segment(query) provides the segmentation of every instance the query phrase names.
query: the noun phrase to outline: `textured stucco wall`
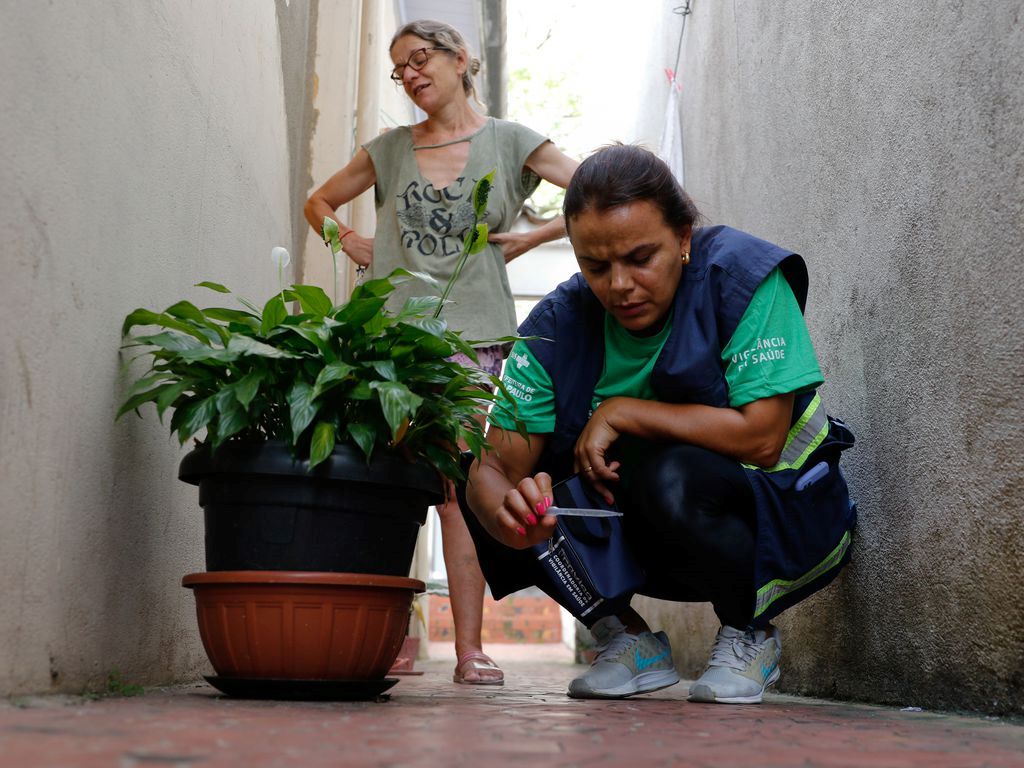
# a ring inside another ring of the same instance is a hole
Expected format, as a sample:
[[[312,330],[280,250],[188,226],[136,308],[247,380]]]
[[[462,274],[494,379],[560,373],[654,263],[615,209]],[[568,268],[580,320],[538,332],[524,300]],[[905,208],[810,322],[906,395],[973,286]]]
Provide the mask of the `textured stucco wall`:
[[[202,279],[216,280],[258,300],[270,295],[278,281],[268,258],[271,246],[296,244],[295,189],[300,186],[307,118],[303,99],[285,94],[305,90],[308,26],[316,0],[281,2],[82,2],[60,1],[7,6],[0,32],[0,240],[3,268],[0,311],[0,594],[0,693],[53,690],[75,691],[101,684],[115,669],[127,681],[158,684],[205,670],[190,594],[179,586],[182,574],[202,568],[202,529],[195,489],[176,481],[176,464],[183,453],[151,413],[112,422],[126,379],[118,352],[120,320],[135,306],[162,308],[184,297],[210,305],[220,297],[191,286]]]
[[[831,411],[849,421],[859,441],[844,463],[861,512],[853,563],[832,587],[784,614],[778,622],[784,633],[782,690],[930,707],[1024,712],[1024,599],[1019,585],[1024,568],[1024,409],[1021,392],[1024,352],[1024,280],[1020,264],[1024,241],[1024,21],[1018,2],[814,3],[719,3],[696,0],[684,43],[683,121],[686,137],[687,186],[713,222],[731,223],[805,254],[811,272],[809,323],[827,379],[823,394]],[[671,628],[680,669],[698,674],[717,625],[707,606],[679,608],[643,602],[643,610]]]

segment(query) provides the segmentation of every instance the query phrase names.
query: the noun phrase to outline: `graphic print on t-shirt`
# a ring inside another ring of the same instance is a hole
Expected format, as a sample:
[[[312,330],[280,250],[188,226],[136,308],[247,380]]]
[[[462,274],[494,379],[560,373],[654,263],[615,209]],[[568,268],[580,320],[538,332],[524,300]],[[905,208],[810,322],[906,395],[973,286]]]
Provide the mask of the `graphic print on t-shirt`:
[[[466,183],[465,176],[460,176],[447,187],[439,191],[432,183],[422,183],[418,180],[411,181],[405,189],[396,196],[396,215],[400,224],[400,239],[403,247],[415,251],[424,256],[439,255],[453,257],[460,253],[466,232],[475,222],[471,199],[472,190],[476,180]]]
[[[748,365],[752,365],[785,359],[785,348],[787,344],[785,336],[773,336],[771,337],[759,337],[754,345],[747,349],[732,355],[730,361],[735,367],[737,373],[743,371]]]

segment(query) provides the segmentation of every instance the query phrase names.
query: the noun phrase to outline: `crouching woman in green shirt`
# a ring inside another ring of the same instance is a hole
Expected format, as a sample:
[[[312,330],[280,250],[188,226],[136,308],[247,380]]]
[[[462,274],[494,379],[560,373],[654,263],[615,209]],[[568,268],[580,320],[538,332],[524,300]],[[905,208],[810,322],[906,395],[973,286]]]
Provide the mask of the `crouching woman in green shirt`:
[[[647,574],[639,593],[674,601],[710,601],[722,623],[703,676],[690,688],[691,700],[755,704],[779,675],[781,636],[769,621],[781,611],[829,582],[846,562],[856,514],[838,465],[840,453],[854,441],[844,424],[827,416],[816,390],[823,380],[801,311],[807,292],[807,271],[800,256],[730,227],[697,227],[698,213],[663,162],[638,147],[616,146],[599,151],[580,166],[567,188],[563,213],[581,271],[543,300],[519,330],[531,339],[517,343],[506,366],[504,383],[515,404],[498,402],[490,417],[490,450],[472,467],[466,491],[467,517],[484,573],[496,598],[533,583],[545,589],[532,547],[553,536],[555,517],[543,514],[552,504],[552,481],[580,472],[595,491],[623,511],[624,536]],[[625,596],[579,616],[592,630],[601,652],[589,670],[570,684],[570,697],[617,698],[655,690],[678,682],[666,635],[653,633]],[[525,424],[529,439],[514,430],[513,409]]]

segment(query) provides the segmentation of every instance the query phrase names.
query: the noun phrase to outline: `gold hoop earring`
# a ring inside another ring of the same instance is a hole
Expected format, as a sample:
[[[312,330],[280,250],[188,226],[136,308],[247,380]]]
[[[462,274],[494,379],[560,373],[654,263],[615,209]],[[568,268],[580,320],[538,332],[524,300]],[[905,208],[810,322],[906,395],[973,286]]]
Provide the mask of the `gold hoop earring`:
[[[682,254],[682,263],[684,266],[688,264],[690,260],[690,255],[689,251],[684,251]]]

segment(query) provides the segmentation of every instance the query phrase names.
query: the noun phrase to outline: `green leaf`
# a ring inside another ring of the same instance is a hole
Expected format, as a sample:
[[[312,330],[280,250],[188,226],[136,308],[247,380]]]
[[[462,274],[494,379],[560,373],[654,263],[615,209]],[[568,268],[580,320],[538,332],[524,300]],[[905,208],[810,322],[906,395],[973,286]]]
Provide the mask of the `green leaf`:
[[[474,236],[472,241],[468,249],[468,254],[473,255],[479,253],[484,250],[488,243],[488,225],[483,222],[476,225]]]
[[[335,441],[335,428],[332,423],[325,421],[318,421],[314,429],[311,442],[309,465],[311,469],[320,463],[328,457],[334,449]]]
[[[347,394],[350,399],[359,401],[364,400],[370,400],[373,396],[373,391],[370,386],[370,383],[364,380],[360,380],[356,384]]]
[[[438,281],[433,276],[428,273],[420,271],[409,271],[401,270],[401,272],[408,276],[419,280],[429,285],[437,291],[441,292],[441,287]],[[398,270],[392,273],[394,275]]]
[[[359,422],[351,422],[346,425],[346,430],[356,444],[361,449],[368,461],[372,455],[376,440],[376,431],[369,425]]]
[[[462,436],[465,441],[468,448],[478,460],[482,453],[485,440],[484,439],[483,433],[478,424],[474,423],[477,429],[470,429],[462,430]]]
[[[445,335],[445,340],[454,346],[458,351],[463,353],[473,361],[478,362],[477,356],[475,351],[458,333],[451,333]]]
[[[181,301],[164,310],[167,314],[181,319],[190,320],[203,324],[208,323],[207,319],[197,307],[188,301]]]
[[[377,373],[383,378],[389,381],[397,381],[397,372],[394,362],[390,360],[384,360],[382,361],[371,361],[370,364]]]
[[[473,347],[481,347],[507,343],[511,344],[517,341],[528,341],[540,338],[536,336],[523,336],[514,335],[510,336],[495,337],[481,340],[467,339],[466,342]]]
[[[195,284],[195,287],[204,287],[220,293],[230,293],[231,291],[221,284],[209,281],[205,281]]]
[[[158,314],[140,307],[128,315],[122,325],[122,335],[126,336],[133,327],[139,325],[158,325],[169,330],[175,330],[193,337],[205,343],[209,343],[211,331],[204,328],[197,328],[191,324],[177,319],[165,313]]]
[[[139,379],[131,386],[126,394],[126,399],[161,382],[176,378],[174,373],[167,371],[162,371],[145,376]]]
[[[478,221],[486,216],[488,199],[491,191],[496,173],[496,168],[490,172],[476,182],[472,192],[472,201],[475,217]]]
[[[207,346],[197,341],[193,337],[173,331],[165,331],[158,334],[134,337],[137,346],[154,346],[172,352],[183,352],[187,350],[202,349]]]
[[[209,319],[225,322],[236,322],[249,327],[258,327],[259,323],[259,318],[248,312],[232,309],[216,307],[209,307],[201,310],[204,315]]]
[[[382,341],[381,335],[386,325],[388,325],[388,318],[382,313],[378,313],[372,317],[363,324],[364,331],[369,340],[374,341]],[[379,348],[380,344],[374,344],[374,348]]]
[[[424,399],[413,393],[402,383],[390,381],[384,382],[371,382],[370,387],[377,392],[385,419],[391,429],[391,437],[394,439],[405,418],[412,419]]]
[[[331,312],[333,308],[333,304],[331,300],[323,290],[317,286],[299,285],[293,285],[290,290],[296,297],[303,312],[319,317],[323,317]]]
[[[314,398],[331,388],[331,385],[335,385],[341,381],[356,369],[355,367],[342,361],[338,361],[327,365],[322,369],[318,375],[314,384]]]
[[[271,330],[277,326],[288,316],[288,312],[281,294],[275,294],[265,305],[262,314],[262,321],[261,328],[263,335],[267,335]]]
[[[351,298],[358,299],[387,296],[398,286],[415,279],[424,281],[436,288],[438,287],[437,281],[426,273],[420,272],[412,272],[403,268],[396,268],[388,276],[368,281],[356,287],[352,293]]]
[[[447,341],[428,335],[424,335],[420,337],[415,349],[415,356],[418,360],[423,361],[441,359],[445,359],[452,356],[455,350]]]
[[[238,302],[244,306],[257,316],[262,316],[262,312],[260,308],[255,305],[252,301],[244,297],[237,297]]]
[[[214,396],[219,417],[217,423],[217,429],[212,442],[214,448],[243,429],[248,425],[248,415],[236,398],[234,385],[224,388]]]
[[[448,326],[447,321],[439,318],[431,317],[423,317],[419,318],[414,318],[406,321],[406,324],[412,326],[421,330],[432,336],[443,339]]]
[[[138,308],[127,315],[122,325],[122,336],[126,336],[133,327],[139,325],[160,325],[160,314],[144,308]]]
[[[115,421],[128,412],[136,410],[140,406],[148,402],[154,401],[160,393],[171,385],[165,384],[158,387],[137,394],[127,399],[120,407],[115,416]]]
[[[161,420],[167,408],[171,406],[177,398],[192,387],[193,383],[192,379],[186,379],[162,391],[156,401],[158,416]]]
[[[183,445],[190,438],[208,425],[216,414],[216,404],[214,395],[191,403],[176,411],[175,416],[179,441]],[[176,425],[172,421],[172,428]]]
[[[251,372],[238,381],[233,388],[234,394],[239,403],[243,408],[247,408],[257,393],[260,385],[265,377],[265,372],[257,370]]]
[[[306,381],[298,380],[292,387],[287,396],[293,440],[297,441],[302,433],[314,419],[319,409],[314,403],[314,395],[313,388]]]
[[[291,359],[302,358],[301,354],[295,354],[245,336],[236,335],[231,338],[227,346],[228,351],[243,355],[253,355],[263,357],[281,359]]]
[[[401,281],[396,280],[392,277],[380,278],[365,282],[355,288],[352,294],[352,299],[360,299],[372,297],[377,298],[389,295]]]
[[[225,363],[231,363],[238,359],[239,354],[236,350],[199,346],[198,347],[178,352],[177,356],[180,360],[190,362],[206,362],[213,361]]]
[[[450,478],[463,479],[465,478],[455,454],[436,445],[430,444],[424,446],[423,451],[429,461],[441,471],[445,475]]]
[[[397,320],[403,320],[407,318],[418,316],[428,315],[434,312],[440,301],[440,297],[436,296],[420,296],[407,299],[401,310],[396,317]]]
[[[386,298],[371,297],[359,299],[354,298],[345,305],[333,316],[340,325],[359,326],[379,314],[386,303]]]

